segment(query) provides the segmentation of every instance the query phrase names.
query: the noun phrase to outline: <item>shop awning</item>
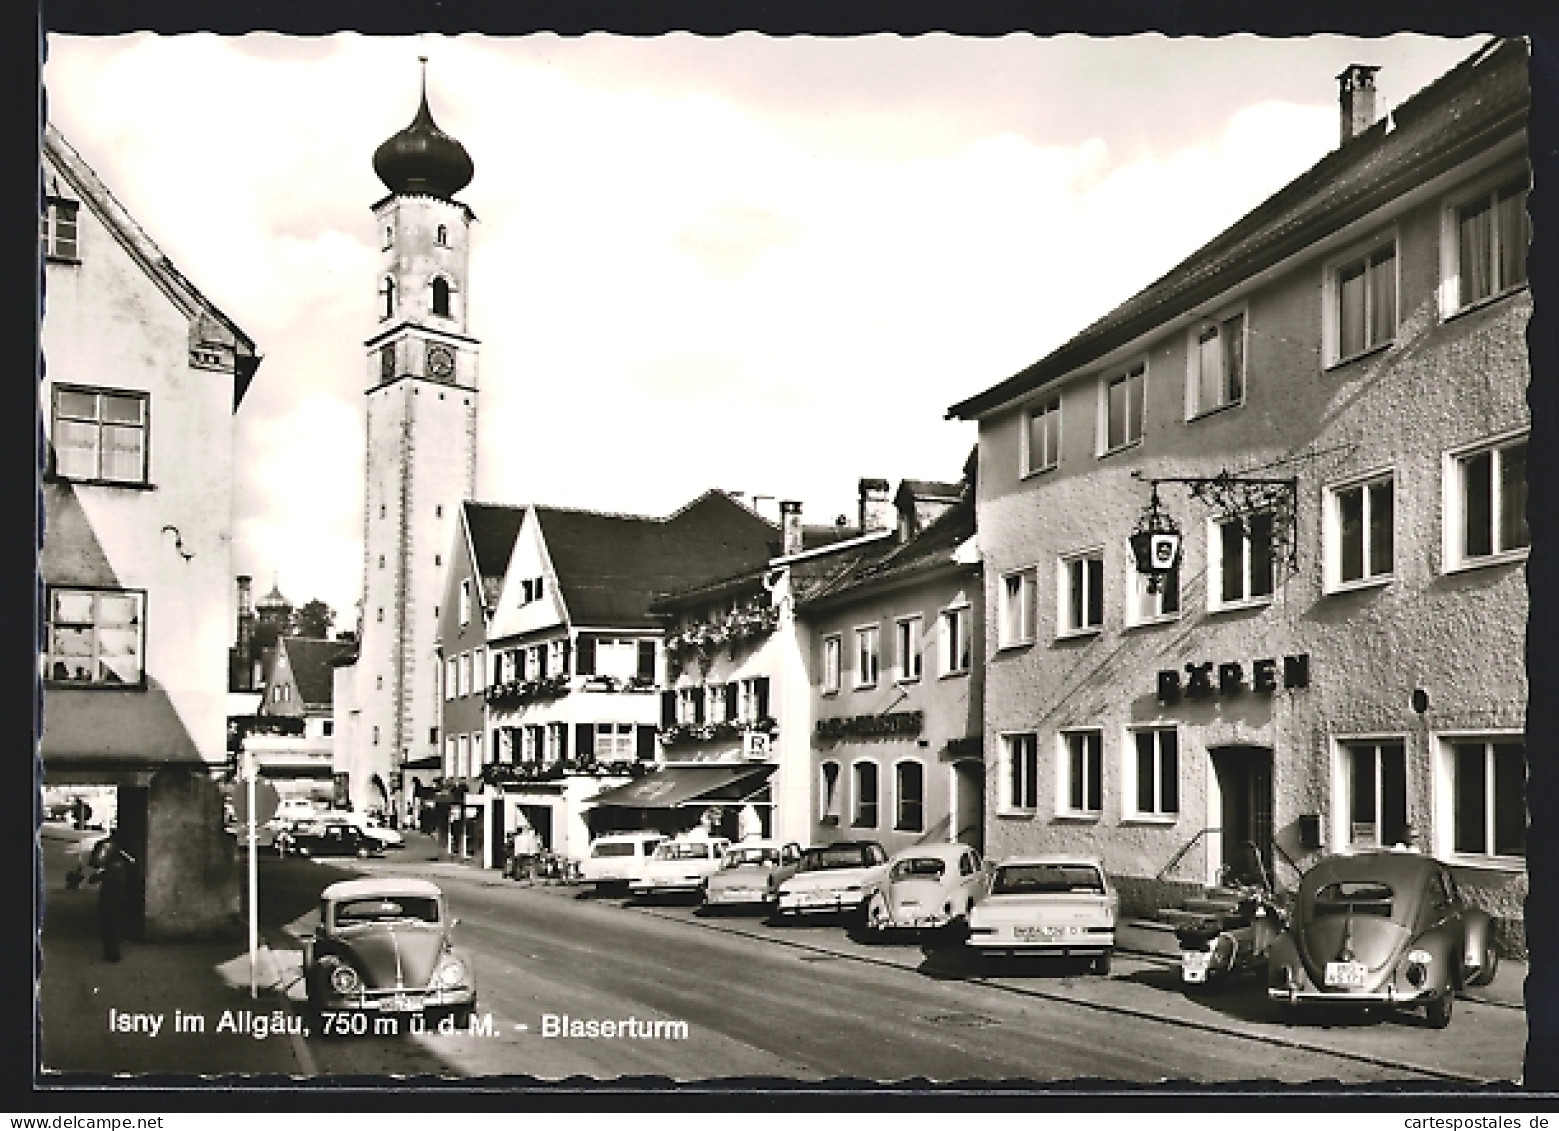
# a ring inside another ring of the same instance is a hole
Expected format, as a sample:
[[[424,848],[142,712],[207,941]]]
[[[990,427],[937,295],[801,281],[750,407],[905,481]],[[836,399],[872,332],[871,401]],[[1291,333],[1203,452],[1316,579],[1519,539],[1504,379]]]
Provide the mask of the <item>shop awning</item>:
[[[605,791],[588,800],[587,805],[647,809],[674,809],[688,804],[726,801],[739,802],[746,800],[772,773],[775,767],[767,764],[723,765],[700,764],[666,767],[628,784]]]

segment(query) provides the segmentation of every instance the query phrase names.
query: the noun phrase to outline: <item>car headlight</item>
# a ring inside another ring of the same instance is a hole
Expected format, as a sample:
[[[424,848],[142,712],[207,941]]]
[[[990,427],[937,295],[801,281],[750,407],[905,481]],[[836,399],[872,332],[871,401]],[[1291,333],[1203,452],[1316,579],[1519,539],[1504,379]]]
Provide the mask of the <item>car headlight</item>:
[[[459,958],[451,956],[444,961],[436,971],[434,981],[445,988],[454,988],[463,984],[466,980],[466,973],[464,965]]]
[[[1430,953],[1421,949],[1414,949],[1408,953],[1403,971],[1403,975],[1409,984],[1416,989],[1422,988],[1428,980],[1429,967],[1433,957]]]
[[[330,973],[330,983],[333,990],[338,994],[345,995],[355,992],[361,986],[361,979],[356,970],[350,966],[342,965],[336,965]]]

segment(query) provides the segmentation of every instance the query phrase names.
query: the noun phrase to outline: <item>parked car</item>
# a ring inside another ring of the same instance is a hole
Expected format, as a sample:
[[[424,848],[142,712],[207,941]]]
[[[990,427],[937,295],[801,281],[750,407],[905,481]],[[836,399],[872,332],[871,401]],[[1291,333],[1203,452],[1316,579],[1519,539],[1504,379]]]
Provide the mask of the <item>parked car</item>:
[[[840,841],[828,845],[809,847],[804,851],[796,873],[779,886],[774,913],[780,917],[818,913],[859,914],[886,875],[888,855],[877,841]]]
[[[318,925],[303,940],[303,976],[315,1030],[327,1035],[387,1031],[372,1025],[373,1016],[398,1018],[451,1016],[462,1027],[476,1006],[476,987],[472,963],[452,945],[451,931],[456,921],[449,917],[443,894],[435,884],[421,879],[379,877],[335,882],[321,892]],[[355,1015],[367,1015],[368,1025],[351,1023]]]
[[[580,881],[594,886],[597,892],[605,890],[626,890],[631,880],[639,876],[658,844],[666,838],[662,833],[650,831],[603,834],[592,841],[587,855],[580,865]]]
[[[749,839],[727,847],[720,868],[706,882],[700,911],[707,911],[718,907],[751,906],[770,908],[777,902],[780,885],[794,875],[800,863],[802,853],[799,844],[763,839]]]
[[[966,945],[982,954],[1009,954],[1090,957],[1090,969],[1103,975],[1109,972],[1114,945],[1119,899],[1098,859],[1073,855],[1047,854],[1012,857],[997,863],[969,911]]]
[[[375,814],[366,814],[351,810],[334,810],[328,816],[341,818],[355,825],[371,840],[375,841],[380,849],[402,847],[405,843],[405,837],[400,831],[386,825],[381,817]]]
[[[974,899],[982,891],[986,876],[977,850],[959,843],[917,845],[901,851],[890,859],[885,880],[867,902],[865,926],[876,933],[896,929],[921,929],[960,928],[966,923],[968,911]]]
[[[324,818],[316,820],[296,822],[275,834],[275,848],[280,855],[294,854],[305,857],[350,856],[365,858],[380,851],[378,842],[366,835],[363,830],[350,821],[338,818]]]
[[[650,858],[629,884],[631,893],[641,896],[701,893],[705,883],[719,868],[729,841],[724,838],[665,839],[656,845]]]
[[[1375,851],[1326,857],[1303,876],[1287,930],[1269,950],[1269,997],[1285,1005],[1290,1016],[1301,1007],[1315,1005],[1385,1006],[1406,1009],[1423,1007],[1430,1024],[1438,1029],[1450,1023],[1456,989],[1487,984],[1494,979],[1498,962],[1491,916],[1467,904],[1447,866],[1432,857],[1409,851]]]

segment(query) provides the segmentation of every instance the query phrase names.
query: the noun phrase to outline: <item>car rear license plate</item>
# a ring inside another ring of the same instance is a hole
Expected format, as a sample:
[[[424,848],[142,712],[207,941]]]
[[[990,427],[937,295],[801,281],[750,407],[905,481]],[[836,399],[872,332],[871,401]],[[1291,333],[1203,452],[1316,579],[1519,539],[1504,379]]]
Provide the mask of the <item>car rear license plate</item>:
[[[1326,966],[1324,976],[1324,985],[1340,987],[1363,987],[1366,969],[1363,964],[1355,962],[1329,962]]]
[[[381,1002],[380,1010],[388,1012],[417,1012],[423,1008],[421,1000],[405,995],[396,995]]]
[[[806,906],[816,906],[831,905],[837,902],[837,898],[832,893],[824,892],[802,893],[800,903]]]
[[[1210,961],[1210,953],[1205,951],[1183,951],[1182,956],[1182,973],[1185,981],[1195,983],[1206,982]]]
[[[1060,937],[1068,932],[1071,928],[1049,925],[1041,926],[1018,926],[1014,928],[1014,936],[1020,941],[1047,941]]]

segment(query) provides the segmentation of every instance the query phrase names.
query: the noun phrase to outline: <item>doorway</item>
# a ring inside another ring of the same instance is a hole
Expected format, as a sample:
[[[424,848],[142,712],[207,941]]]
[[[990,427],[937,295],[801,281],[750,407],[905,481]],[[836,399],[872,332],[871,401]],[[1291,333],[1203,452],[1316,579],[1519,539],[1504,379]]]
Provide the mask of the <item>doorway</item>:
[[[984,819],[985,767],[982,760],[966,759],[954,763],[955,797],[955,809],[953,817],[954,840],[972,847],[984,855]]]
[[[1220,876],[1228,883],[1269,883],[1273,873],[1273,756],[1271,748],[1251,745],[1216,747],[1209,751],[1221,800],[1219,817],[1221,833]]]

